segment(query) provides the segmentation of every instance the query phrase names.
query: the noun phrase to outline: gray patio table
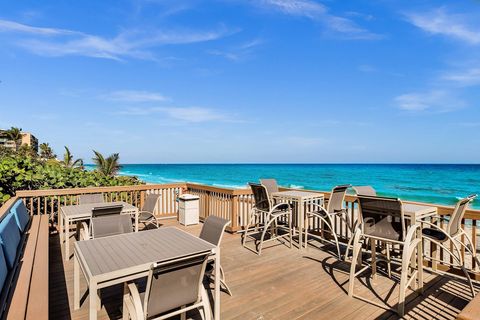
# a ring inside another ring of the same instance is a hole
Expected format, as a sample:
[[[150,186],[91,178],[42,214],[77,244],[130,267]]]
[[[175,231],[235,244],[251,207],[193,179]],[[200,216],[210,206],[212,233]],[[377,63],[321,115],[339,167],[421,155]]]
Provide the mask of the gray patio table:
[[[151,265],[156,262],[160,263],[173,259],[178,259],[198,254],[210,252],[215,262],[215,275],[220,273],[220,248],[215,246],[210,243],[174,227],[163,228],[143,231],[136,233],[123,234],[76,242],[74,249],[74,310],[80,309],[80,269],[86,280],[89,291],[89,320],[97,319],[97,310],[101,307],[98,290],[107,287],[147,276]],[[220,319],[220,277],[215,276],[214,285],[214,319]]]
[[[288,191],[283,191],[272,193],[272,198],[278,202],[290,203],[291,204],[296,205],[296,217],[297,227],[299,234],[299,249],[302,250],[303,233],[305,216],[305,207],[309,204],[314,204],[323,205],[324,199],[324,194],[322,193],[312,192],[300,190],[286,190]]]
[[[123,205],[122,214],[129,214],[135,216],[135,232],[138,232],[138,208],[128,203],[124,202],[103,202],[101,203],[91,203],[87,204],[77,205],[62,206],[60,210],[59,218],[60,230],[60,239],[62,244],[64,240],[65,242],[64,248],[65,254],[65,261],[68,261],[70,257],[70,248],[69,244],[70,234],[70,225],[72,222],[76,222],[88,220],[91,218],[93,208],[97,208],[110,206],[115,205]]]

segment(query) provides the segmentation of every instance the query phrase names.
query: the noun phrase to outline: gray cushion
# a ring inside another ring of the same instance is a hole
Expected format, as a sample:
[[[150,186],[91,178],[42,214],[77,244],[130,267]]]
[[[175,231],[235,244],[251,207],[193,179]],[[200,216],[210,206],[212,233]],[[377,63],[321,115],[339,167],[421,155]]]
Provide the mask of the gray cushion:
[[[17,249],[21,238],[19,230],[14,217],[10,212],[0,223],[0,241],[7,264],[8,268],[11,269],[13,267],[17,253]]]
[[[30,217],[29,213],[22,200],[18,200],[12,207],[10,211],[14,216],[17,224],[22,233],[25,229],[28,224]]]

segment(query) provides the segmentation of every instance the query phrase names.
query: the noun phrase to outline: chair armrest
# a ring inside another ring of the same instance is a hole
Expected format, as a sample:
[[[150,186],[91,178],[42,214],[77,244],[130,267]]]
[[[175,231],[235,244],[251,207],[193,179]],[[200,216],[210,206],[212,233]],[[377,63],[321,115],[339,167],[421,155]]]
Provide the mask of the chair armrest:
[[[284,206],[287,208],[285,208],[286,210],[291,209],[291,205],[287,203],[279,203],[272,207],[271,212],[272,212],[279,210],[283,210],[281,211],[285,210],[280,208]]]
[[[133,304],[135,310],[136,318],[139,319],[144,319],[143,311],[143,307],[142,306],[143,302],[141,301],[139,292],[137,287],[135,283],[132,282],[127,284],[127,288],[129,293],[130,293],[131,300]]]
[[[328,213],[324,206],[317,204],[311,204],[309,205],[315,208],[313,211],[309,211],[308,210],[307,215],[310,214],[315,215],[317,213],[322,212],[326,215],[328,215]]]
[[[80,232],[80,240],[87,240],[91,238],[90,236],[89,227],[86,222],[82,222],[81,224],[82,228]]]

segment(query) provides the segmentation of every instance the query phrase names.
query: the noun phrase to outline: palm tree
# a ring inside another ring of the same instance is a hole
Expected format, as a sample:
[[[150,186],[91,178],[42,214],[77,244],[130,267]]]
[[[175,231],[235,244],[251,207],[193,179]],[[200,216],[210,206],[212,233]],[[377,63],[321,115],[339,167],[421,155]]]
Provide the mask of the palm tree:
[[[17,127],[12,127],[8,130],[6,130],[6,134],[8,138],[9,139],[15,142],[15,150],[19,150],[18,149],[21,144],[22,136],[22,129]]]
[[[65,150],[64,159],[62,163],[68,168],[82,168],[83,166],[83,161],[82,159],[78,159],[74,160],[73,155],[67,146],[64,146]]]
[[[40,153],[41,158],[46,159],[51,159],[56,158],[56,156],[53,152],[52,148],[50,147],[49,143],[43,143],[39,145]]]
[[[96,170],[100,172],[106,176],[112,176],[116,175],[120,168],[121,167],[119,163],[119,154],[117,153],[112,154],[106,158],[99,152],[94,150],[93,151],[95,155],[96,156],[92,159],[96,166],[97,166]]]

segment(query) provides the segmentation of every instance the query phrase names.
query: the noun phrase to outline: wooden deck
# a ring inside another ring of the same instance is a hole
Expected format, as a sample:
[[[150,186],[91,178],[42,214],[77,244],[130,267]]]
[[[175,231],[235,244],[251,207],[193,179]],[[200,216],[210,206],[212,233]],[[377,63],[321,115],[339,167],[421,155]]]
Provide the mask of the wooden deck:
[[[349,264],[337,261],[330,252],[310,247],[306,253],[280,245],[265,248],[260,257],[241,246],[239,235],[225,234],[222,246],[222,265],[225,269],[227,282],[233,293],[232,298],[223,292],[221,301],[222,319],[397,319],[396,314],[356,298],[349,298],[346,293]],[[462,280],[426,273],[425,293],[421,297],[412,291],[408,298],[406,319],[454,319],[458,313],[471,299],[466,283]],[[63,262],[58,234],[53,233],[50,237],[50,319],[88,319],[88,300],[85,295],[80,310],[73,311],[73,261]],[[365,277],[356,282],[356,293],[360,296],[380,302],[386,299],[393,307],[399,290],[394,282],[379,275],[375,281],[364,281]],[[121,319],[122,286],[102,290],[102,309],[99,313],[99,319]],[[163,225],[174,225],[198,236],[201,226],[184,227],[171,220],[165,220]],[[188,316],[197,319],[200,315],[192,311]],[[82,294],[87,290],[82,277]]]

